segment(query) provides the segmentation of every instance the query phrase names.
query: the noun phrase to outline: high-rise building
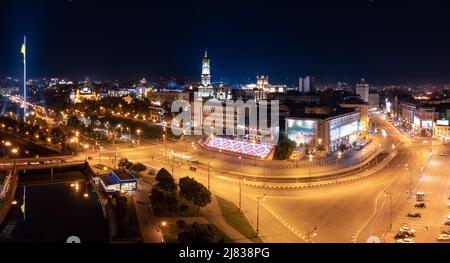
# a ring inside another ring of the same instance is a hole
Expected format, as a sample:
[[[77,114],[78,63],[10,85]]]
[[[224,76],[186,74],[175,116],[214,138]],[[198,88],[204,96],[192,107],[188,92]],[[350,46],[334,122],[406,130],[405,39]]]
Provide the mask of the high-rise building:
[[[363,77],[361,80],[361,83],[357,84],[356,85],[355,93],[361,97],[361,99],[368,103],[369,101],[369,84],[365,83],[365,79]]]
[[[315,91],[314,84],[314,78],[309,76],[305,76],[307,77],[300,77],[299,80],[299,92],[307,93]]]

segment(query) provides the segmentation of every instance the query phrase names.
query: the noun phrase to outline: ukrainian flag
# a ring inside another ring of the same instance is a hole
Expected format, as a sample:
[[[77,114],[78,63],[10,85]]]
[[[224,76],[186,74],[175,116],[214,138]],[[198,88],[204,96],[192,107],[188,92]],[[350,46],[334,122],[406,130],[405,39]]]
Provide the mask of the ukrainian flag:
[[[23,219],[25,220],[25,214],[26,216],[25,211],[26,195],[26,189],[24,185],[23,200],[23,202],[21,206],[21,210],[23,215]]]
[[[26,64],[26,36],[24,36],[24,39],[23,44],[21,48],[21,53],[23,54],[24,64]]]

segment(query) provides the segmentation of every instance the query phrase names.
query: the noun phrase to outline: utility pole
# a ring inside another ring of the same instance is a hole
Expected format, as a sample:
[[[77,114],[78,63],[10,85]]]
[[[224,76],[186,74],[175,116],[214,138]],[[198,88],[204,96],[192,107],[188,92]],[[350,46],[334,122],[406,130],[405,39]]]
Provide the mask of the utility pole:
[[[387,195],[389,198],[389,231],[392,231],[392,194],[391,192],[383,191],[385,192],[385,196]]]
[[[259,217],[260,209],[260,201],[263,200],[264,202],[264,196],[265,198],[266,194],[265,194],[261,195],[261,196],[257,198],[257,216],[256,233],[256,237],[259,237],[259,221],[260,215]]]
[[[317,227],[314,227],[314,229],[310,231],[307,231],[307,240],[306,238],[307,243],[311,243],[310,242],[311,237],[313,237],[317,235],[318,234],[313,232],[317,230]]]

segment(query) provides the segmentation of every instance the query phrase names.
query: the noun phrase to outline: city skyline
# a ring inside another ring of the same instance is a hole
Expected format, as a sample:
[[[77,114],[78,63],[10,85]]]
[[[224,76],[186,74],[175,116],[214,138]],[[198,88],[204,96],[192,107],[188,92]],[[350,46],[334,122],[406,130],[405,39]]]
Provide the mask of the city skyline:
[[[157,78],[175,78],[180,80],[199,81],[200,63],[205,48],[210,53],[213,82],[222,81],[233,83],[254,80],[256,75],[265,74],[275,83],[296,84],[300,76],[312,75],[320,83],[335,83],[339,81],[355,83],[362,77],[375,84],[440,84],[449,83],[450,54],[449,50],[450,38],[444,33],[447,28],[446,3],[441,1],[400,3],[388,3],[381,1],[348,1],[325,4],[324,0],[317,3],[305,2],[297,4],[285,2],[255,5],[255,3],[219,2],[211,3],[201,2],[172,5],[160,2],[149,4],[135,2],[123,8],[122,4],[80,1],[48,1],[47,6],[40,3],[26,3],[18,1],[2,3],[5,14],[1,16],[13,25],[1,30],[6,40],[2,46],[0,68],[3,75],[20,76],[20,46],[23,35],[27,35],[29,52],[29,77],[58,76],[82,80],[86,75],[95,80],[130,80],[144,77]]]

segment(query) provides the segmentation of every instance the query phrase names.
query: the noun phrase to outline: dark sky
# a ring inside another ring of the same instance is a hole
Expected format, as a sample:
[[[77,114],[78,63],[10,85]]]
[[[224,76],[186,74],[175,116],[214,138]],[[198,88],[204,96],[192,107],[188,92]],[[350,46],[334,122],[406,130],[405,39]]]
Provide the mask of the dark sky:
[[[362,0],[356,1],[339,0],[327,1],[261,1],[210,0],[184,1],[148,1],[38,0],[0,0],[0,76],[12,75],[18,77],[21,73],[21,55],[19,51],[23,34],[28,36],[28,46],[29,72],[31,77],[50,76],[62,76],[79,79],[88,76],[93,80],[108,79],[135,80],[142,77],[154,79],[165,77],[187,78],[199,81],[201,59],[204,49],[208,49],[211,59],[213,81],[224,80],[235,82],[255,79],[256,74],[268,74],[273,83],[281,82],[294,83],[300,75],[313,75],[321,82],[347,81],[353,83],[363,76],[370,82],[379,84],[422,83],[450,83],[450,4],[445,1]]]

